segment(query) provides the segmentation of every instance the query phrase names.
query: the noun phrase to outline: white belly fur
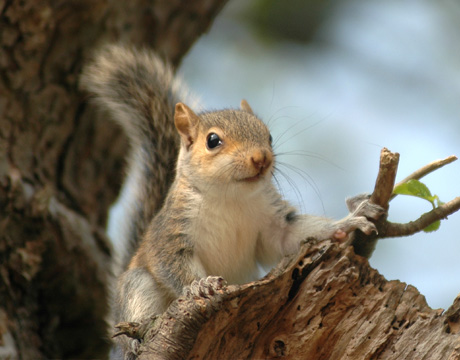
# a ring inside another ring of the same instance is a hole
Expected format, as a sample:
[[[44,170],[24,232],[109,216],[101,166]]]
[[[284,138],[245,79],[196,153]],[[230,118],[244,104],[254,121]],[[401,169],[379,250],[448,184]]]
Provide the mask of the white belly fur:
[[[203,201],[202,205],[198,211],[197,222],[193,221],[194,225],[191,232],[196,246],[196,253],[208,275],[222,276],[230,284],[239,284],[254,280],[259,277],[259,273],[255,255],[257,240],[259,233],[267,219],[260,210],[265,208],[253,196],[250,200],[239,197],[230,200],[227,196],[226,201],[221,200],[215,201]]]

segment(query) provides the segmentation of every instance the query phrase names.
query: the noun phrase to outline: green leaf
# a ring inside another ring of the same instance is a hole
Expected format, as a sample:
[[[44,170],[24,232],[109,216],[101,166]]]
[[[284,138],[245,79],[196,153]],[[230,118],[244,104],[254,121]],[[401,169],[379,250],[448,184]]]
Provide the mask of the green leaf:
[[[427,186],[421,182],[417,180],[409,180],[408,182],[398,185],[393,191],[394,194],[408,195],[417,197],[429,201],[435,209],[435,201],[437,198],[437,196],[433,196]]]
[[[410,181],[397,186],[392,193],[397,194],[413,196],[429,201],[432,205],[434,209],[435,208],[443,204],[444,204],[438,197],[437,195],[432,195],[430,191],[426,185],[421,182],[417,180],[408,180]],[[441,222],[438,220],[428,226],[423,230],[426,232],[432,232],[438,230],[440,226]]]
[[[422,230],[425,232],[431,232],[435,231],[439,229],[441,223],[440,220],[437,220]]]

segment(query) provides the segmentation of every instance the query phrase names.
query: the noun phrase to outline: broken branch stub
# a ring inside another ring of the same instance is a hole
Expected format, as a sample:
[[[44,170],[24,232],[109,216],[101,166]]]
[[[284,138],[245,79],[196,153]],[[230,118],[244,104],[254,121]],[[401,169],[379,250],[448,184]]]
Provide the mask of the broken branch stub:
[[[399,153],[394,153],[390,152],[387,148],[382,148],[380,155],[380,163],[378,175],[376,181],[375,187],[370,199],[371,202],[380,206],[388,210],[389,205],[389,201],[393,193],[394,186],[400,157]]]
[[[390,201],[393,191],[399,160],[399,153],[393,153],[386,148],[382,148],[380,155],[380,165],[373,193],[370,198],[370,202],[379,205],[388,211]],[[367,258],[371,257],[376,245],[379,234],[367,235],[358,230],[355,233],[355,237],[352,243],[356,253]],[[379,233],[381,228],[385,227],[387,216],[383,216],[375,223]]]

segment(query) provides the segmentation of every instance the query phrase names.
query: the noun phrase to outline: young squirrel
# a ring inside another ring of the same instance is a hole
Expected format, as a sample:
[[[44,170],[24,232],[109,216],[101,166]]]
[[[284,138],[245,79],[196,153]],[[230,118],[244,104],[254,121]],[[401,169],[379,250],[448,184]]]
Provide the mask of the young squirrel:
[[[310,237],[321,239],[331,238],[342,239],[357,229],[369,234],[377,230],[369,218],[376,219],[383,213],[383,209],[368,202],[366,196],[359,196],[347,202],[352,213],[340,221],[333,221],[322,217],[298,214],[294,208],[282,198],[272,183],[275,159],[270,132],[265,124],[255,115],[246,101],[241,101],[241,110],[224,110],[196,113],[183,103],[182,86],[174,76],[171,67],[152,52],[135,50],[119,46],[109,46],[98,53],[94,60],[85,70],[82,77],[83,86],[96,95],[97,100],[124,130],[132,146],[128,158],[128,173],[122,197],[129,198],[125,216],[128,227],[119,234],[123,241],[134,239],[140,242],[126,269],[119,278],[115,304],[115,321],[139,322],[155,314],[161,314],[193,281],[211,275],[222,276],[228,283],[241,284],[258,278],[258,264],[273,266],[284,256],[298,251],[300,243]],[[171,173],[171,165],[179,146],[176,174],[160,210],[156,213],[166,192],[165,185]],[[120,341],[121,350],[129,359],[130,343],[125,339]]]

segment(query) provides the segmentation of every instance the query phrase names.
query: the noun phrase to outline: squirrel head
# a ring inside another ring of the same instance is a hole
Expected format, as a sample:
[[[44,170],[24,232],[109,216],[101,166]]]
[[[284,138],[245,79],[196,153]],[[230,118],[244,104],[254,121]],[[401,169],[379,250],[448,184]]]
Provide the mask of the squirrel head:
[[[177,104],[175,110],[175,126],[181,137],[181,146],[178,163],[178,172],[199,188],[201,184],[209,187],[213,185],[242,186],[253,187],[271,180],[274,163],[274,156],[272,148],[272,138],[266,125],[258,118],[254,114],[248,103],[244,99],[241,103],[241,110],[224,110],[195,114],[189,107],[182,103]]]

